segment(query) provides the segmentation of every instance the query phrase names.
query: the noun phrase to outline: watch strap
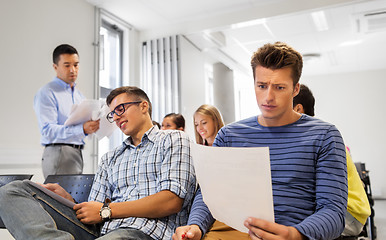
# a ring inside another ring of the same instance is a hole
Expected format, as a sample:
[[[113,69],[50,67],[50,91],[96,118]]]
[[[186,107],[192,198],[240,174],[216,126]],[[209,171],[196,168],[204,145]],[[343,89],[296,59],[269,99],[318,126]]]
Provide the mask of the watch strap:
[[[108,198],[106,198],[102,207],[103,208],[104,207],[108,207],[111,202],[112,201]]]
[[[106,198],[103,205],[100,210],[100,215],[103,221],[109,220],[111,217],[111,207],[110,209],[109,205],[111,202],[112,201],[108,198]],[[107,217],[103,217],[102,214],[103,211],[109,211],[109,216]]]

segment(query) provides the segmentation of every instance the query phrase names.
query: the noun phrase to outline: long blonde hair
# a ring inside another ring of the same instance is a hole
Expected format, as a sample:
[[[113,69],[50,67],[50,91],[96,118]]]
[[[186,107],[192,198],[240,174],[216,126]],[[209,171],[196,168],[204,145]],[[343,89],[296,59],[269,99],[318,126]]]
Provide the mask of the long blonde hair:
[[[194,119],[194,115],[197,113],[202,114],[208,116],[214,121],[215,129],[215,131],[216,135],[217,133],[224,125],[221,114],[217,108],[211,105],[207,104],[203,104],[194,112],[193,119],[193,123],[194,125],[195,126]],[[194,127],[195,131],[196,143],[204,145],[204,141],[200,134],[198,132],[196,127],[195,127]]]

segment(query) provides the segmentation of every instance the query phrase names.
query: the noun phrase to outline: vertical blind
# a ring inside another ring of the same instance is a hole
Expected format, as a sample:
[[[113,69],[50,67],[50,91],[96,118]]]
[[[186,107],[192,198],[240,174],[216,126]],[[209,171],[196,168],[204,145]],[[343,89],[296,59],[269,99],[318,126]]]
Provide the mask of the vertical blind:
[[[143,42],[142,49],[142,76],[141,87],[148,95],[152,103],[153,109],[152,118],[157,121],[161,121],[166,114],[174,112],[177,113],[180,111],[179,96],[180,91],[179,48],[179,36],[171,36],[167,37]]]

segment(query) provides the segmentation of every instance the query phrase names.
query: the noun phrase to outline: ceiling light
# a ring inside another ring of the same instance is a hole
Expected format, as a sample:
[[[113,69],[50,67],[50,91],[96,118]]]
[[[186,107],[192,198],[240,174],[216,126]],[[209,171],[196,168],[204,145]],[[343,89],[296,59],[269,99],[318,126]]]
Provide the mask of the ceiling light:
[[[357,45],[363,42],[364,41],[360,39],[360,40],[347,41],[342,43],[339,45],[340,47],[351,46]]]
[[[317,30],[320,31],[325,31],[329,29],[329,28],[326,17],[324,11],[319,11],[311,13],[312,18]]]
[[[235,29],[247,27],[258,25],[264,24],[266,23],[266,19],[264,18],[260,18],[262,19],[257,19],[249,21],[233,24],[231,25],[231,29]]]
[[[319,53],[307,53],[302,55],[303,61],[305,63],[307,63],[315,61],[315,60],[320,58],[321,56],[321,54]]]

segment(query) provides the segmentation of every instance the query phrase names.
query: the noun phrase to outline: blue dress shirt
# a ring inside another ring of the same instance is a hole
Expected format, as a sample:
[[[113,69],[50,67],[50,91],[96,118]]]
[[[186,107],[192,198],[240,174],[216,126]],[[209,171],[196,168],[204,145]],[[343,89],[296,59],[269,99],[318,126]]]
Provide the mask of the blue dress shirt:
[[[75,87],[71,88],[71,85],[56,77],[51,81],[40,89],[35,96],[34,101],[34,109],[37,116],[41,138],[41,144],[45,145],[53,143],[62,143],[83,145],[85,136],[83,129],[83,124],[81,124],[70,126],[65,126],[64,123],[69,116],[71,109],[74,104],[79,104],[85,97]]]

